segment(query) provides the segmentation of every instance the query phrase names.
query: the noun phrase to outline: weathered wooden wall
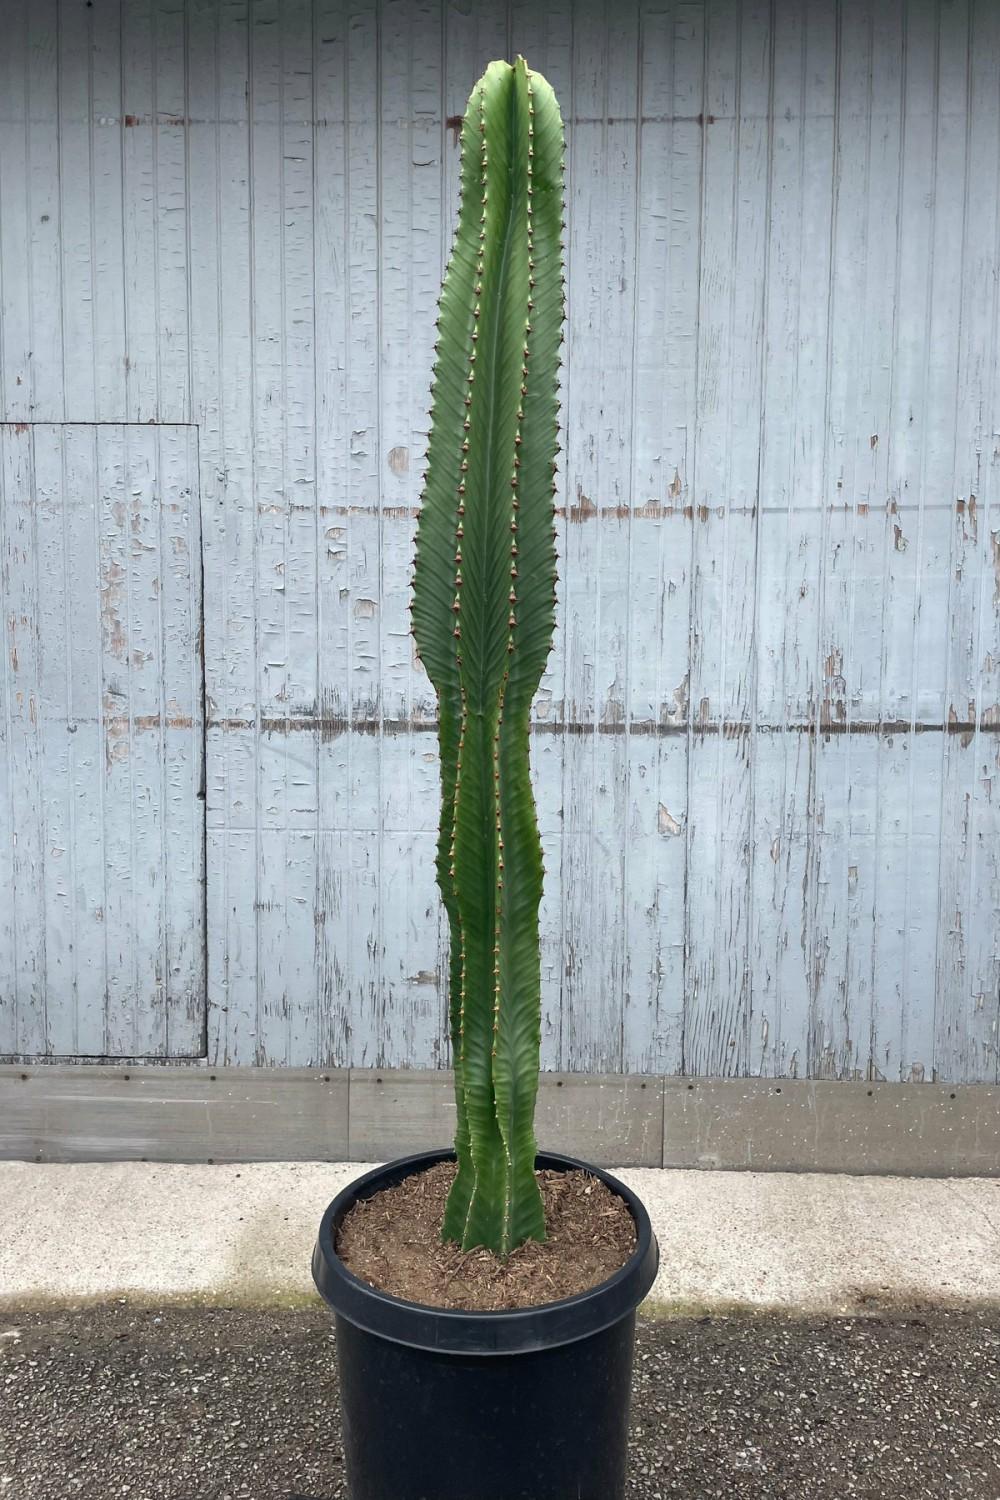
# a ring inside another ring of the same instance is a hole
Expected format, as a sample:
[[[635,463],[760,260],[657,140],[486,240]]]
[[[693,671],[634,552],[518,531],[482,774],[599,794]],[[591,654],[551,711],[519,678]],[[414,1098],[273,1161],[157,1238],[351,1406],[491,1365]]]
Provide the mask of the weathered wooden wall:
[[[201,562],[197,430],[192,426],[0,422],[0,560],[5,638],[0,716],[4,768],[0,811],[0,1054],[199,1056],[205,1049],[204,805]]]
[[[196,425],[205,585],[207,1055],[220,1062],[443,1064],[443,935],[432,879],[436,775],[433,700],[408,639],[408,575],[424,442],[434,306],[457,190],[457,113],[485,60],[520,50],[552,79],[567,113],[569,319],[559,520],[562,580],[557,648],[537,701],[534,755],[548,872],[543,914],[545,1063],[577,1070],[996,1080],[1000,981],[1000,680],[1000,516],[997,363],[1000,152],[1000,8],[987,0],[552,0],[552,4],[411,0],[4,0],[0,80],[0,416],[13,423]],[[52,926],[37,903],[52,883],[49,833],[11,851],[39,763],[17,757],[23,667],[10,656],[20,586],[17,493],[4,525],[3,872],[17,887],[17,922],[0,921],[0,945]],[[43,1021],[3,962],[0,1051],[173,1050],[164,1028],[72,1032],[66,971],[49,969]],[[53,616],[28,610],[45,652]]]

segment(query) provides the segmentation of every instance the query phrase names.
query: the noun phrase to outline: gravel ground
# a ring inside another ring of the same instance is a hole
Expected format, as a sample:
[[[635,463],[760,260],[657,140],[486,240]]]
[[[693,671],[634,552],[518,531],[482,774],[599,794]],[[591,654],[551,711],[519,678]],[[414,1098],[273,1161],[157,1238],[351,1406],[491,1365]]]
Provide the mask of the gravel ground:
[[[1000,1313],[993,1311],[814,1322],[745,1318],[640,1323],[634,1401],[630,1500],[683,1496],[693,1500],[840,1500],[846,1496],[1000,1500]],[[120,1305],[0,1317],[0,1496],[5,1500],[113,1500],[335,1500],[346,1495],[339,1448],[333,1340],[323,1311],[136,1310]]]

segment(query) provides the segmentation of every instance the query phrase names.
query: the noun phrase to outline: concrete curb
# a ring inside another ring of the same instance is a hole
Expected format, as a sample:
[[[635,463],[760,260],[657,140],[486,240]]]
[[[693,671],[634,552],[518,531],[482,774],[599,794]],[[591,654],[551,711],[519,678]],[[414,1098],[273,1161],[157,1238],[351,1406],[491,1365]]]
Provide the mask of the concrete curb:
[[[647,1203],[661,1247],[661,1269],[648,1309],[670,1315],[743,1311],[854,1315],[926,1306],[1000,1305],[1000,1182],[993,1179],[933,1179],[624,1168],[619,1173]],[[0,1162],[0,1310],[124,1297],[147,1304],[182,1301],[245,1305],[291,1305],[313,1299],[309,1260],[320,1212],[339,1188],[366,1168],[357,1163],[204,1166],[139,1163],[44,1165]]]

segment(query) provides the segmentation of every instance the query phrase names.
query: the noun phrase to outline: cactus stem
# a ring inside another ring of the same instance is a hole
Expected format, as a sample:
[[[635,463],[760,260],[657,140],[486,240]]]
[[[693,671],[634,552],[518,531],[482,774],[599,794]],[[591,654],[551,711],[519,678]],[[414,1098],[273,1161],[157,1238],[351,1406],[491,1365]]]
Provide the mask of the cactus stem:
[[[445,808],[442,877],[457,957],[452,982],[459,1130],[456,1140],[462,1187],[450,1196],[446,1230],[468,1250],[481,1243],[505,1253],[525,1238],[545,1234],[522,1169],[533,1149],[529,1103],[511,1088],[505,1006],[527,1026],[526,1037],[541,1029],[533,1014],[536,984],[507,996],[506,942],[526,942],[529,903],[537,898],[534,875],[509,912],[503,900],[506,853],[516,853],[515,825],[505,826],[527,771],[519,730],[543,641],[539,633],[551,630],[546,584],[553,560],[546,524],[544,467],[555,432],[549,393],[562,305],[559,289],[559,114],[548,86],[519,59],[513,67],[493,63],[474,93],[462,130],[464,195],[443,312],[445,333],[439,333],[440,366],[432,425],[424,539],[435,538],[433,555],[420,560],[425,575],[453,584],[455,642],[446,648],[441,629],[437,662],[428,665],[443,706],[454,704],[447,720],[442,710],[442,753],[458,728],[459,754],[452,761],[452,822]],[[491,543],[505,519],[491,470],[478,474],[479,439],[508,419],[494,403],[496,370],[509,382],[517,369],[497,362],[522,353],[517,425],[505,427],[510,485],[506,653],[484,668],[483,652],[504,649],[479,627],[461,642],[463,605],[478,605],[480,567],[498,611],[500,603],[486,570],[500,562]],[[475,833],[477,798],[493,796],[495,890],[484,893],[492,906],[485,933],[465,921],[477,911],[474,887],[457,891]],[[433,642],[433,612],[446,610],[437,581],[419,590],[418,646]],[[521,504],[540,558],[522,589],[516,563]],[[485,764],[464,767],[466,724],[474,726]],[[522,345],[496,342],[495,329],[519,331],[514,297],[520,296]],[[477,523],[463,540],[465,485],[475,471],[469,503]],[[510,244],[519,276],[505,277],[500,244]],[[465,349],[466,389],[455,394],[455,371]],[[531,359],[531,432],[522,433]],[[502,1076],[482,1064],[491,1055],[506,1059]],[[480,990],[492,988],[492,1054],[487,1032],[490,1001]],[[449,553],[448,505],[458,512]],[[503,157],[504,180],[488,181]],[[535,199],[533,164],[539,157],[539,193]],[[480,744],[485,715],[492,743]],[[470,444],[477,447],[476,465],[469,467]],[[480,126],[480,151],[475,150],[476,113]],[[535,113],[546,123],[534,138]],[[473,317],[469,318],[468,297],[475,286]],[[515,690],[518,722],[501,727],[514,714]],[[464,672],[473,673],[474,701]],[[493,956],[486,944],[493,925]]]

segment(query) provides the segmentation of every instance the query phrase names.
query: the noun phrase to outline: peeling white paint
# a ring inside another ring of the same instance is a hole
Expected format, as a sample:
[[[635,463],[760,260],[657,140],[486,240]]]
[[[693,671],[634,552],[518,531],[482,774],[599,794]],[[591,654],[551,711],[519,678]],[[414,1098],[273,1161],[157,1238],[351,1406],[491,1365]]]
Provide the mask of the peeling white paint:
[[[12,0],[0,68],[1,412],[11,425],[121,423],[103,489],[57,465],[52,493],[101,494],[100,538],[34,571],[38,543],[17,458],[5,459],[0,882],[18,883],[17,928],[0,904],[0,1050],[165,1049],[173,970],[194,974],[199,917],[183,904],[118,947],[130,885],[162,805],[184,810],[186,831],[138,883],[196,890],[206,826],[208,1054],[219,1061],[428,1065],[445,1060],[444,934],[433,882],[437,790],[433,698],[409,641],[407,606],[440,273],[459,184],[454,118],[485,58],[523,51],[568,102],[567,360],[557,505],[560,575],[556,648],[540,694],[533,757],[547,875],[542,911],[545,1063],[588,1070],[996,1079],[1000,1014],[1000,800],[992,796],[1000,737],[1000,567],[997,308],[1000,9],[912,0],[871,8],[627,0],[611,8],[435,6],[424,0],[222,3],[126,4],[112,14],[59,0]],[[89,558],[68,607],[106,614],[101,632],[73,628],[73,648],[99,687],[97,711],[46,687],[60,659],[53,577]],[[59,957],[73,848],[111,837],[112,890],[82,899],[94,956]],[[160,759],[165,722],[200,756],[196,592],[203,563],[207,725],[205,800],[186,760]],[[154,422],[168,444],[197,431],[197,451],[171,491],[136,469]],[[160,619],[187,677],[161,699]],[[83,1011],[78,982],[89,969],[109,976],[107,1008]],[[125,783],[143,755],[159,768],[161,803]],[[72,738],[79,785],[112,790],[71,800],[65,767]],[[165,593],[166,560],[188,587],[187,603]],[[46,741],[59,701],[59,750]]]

